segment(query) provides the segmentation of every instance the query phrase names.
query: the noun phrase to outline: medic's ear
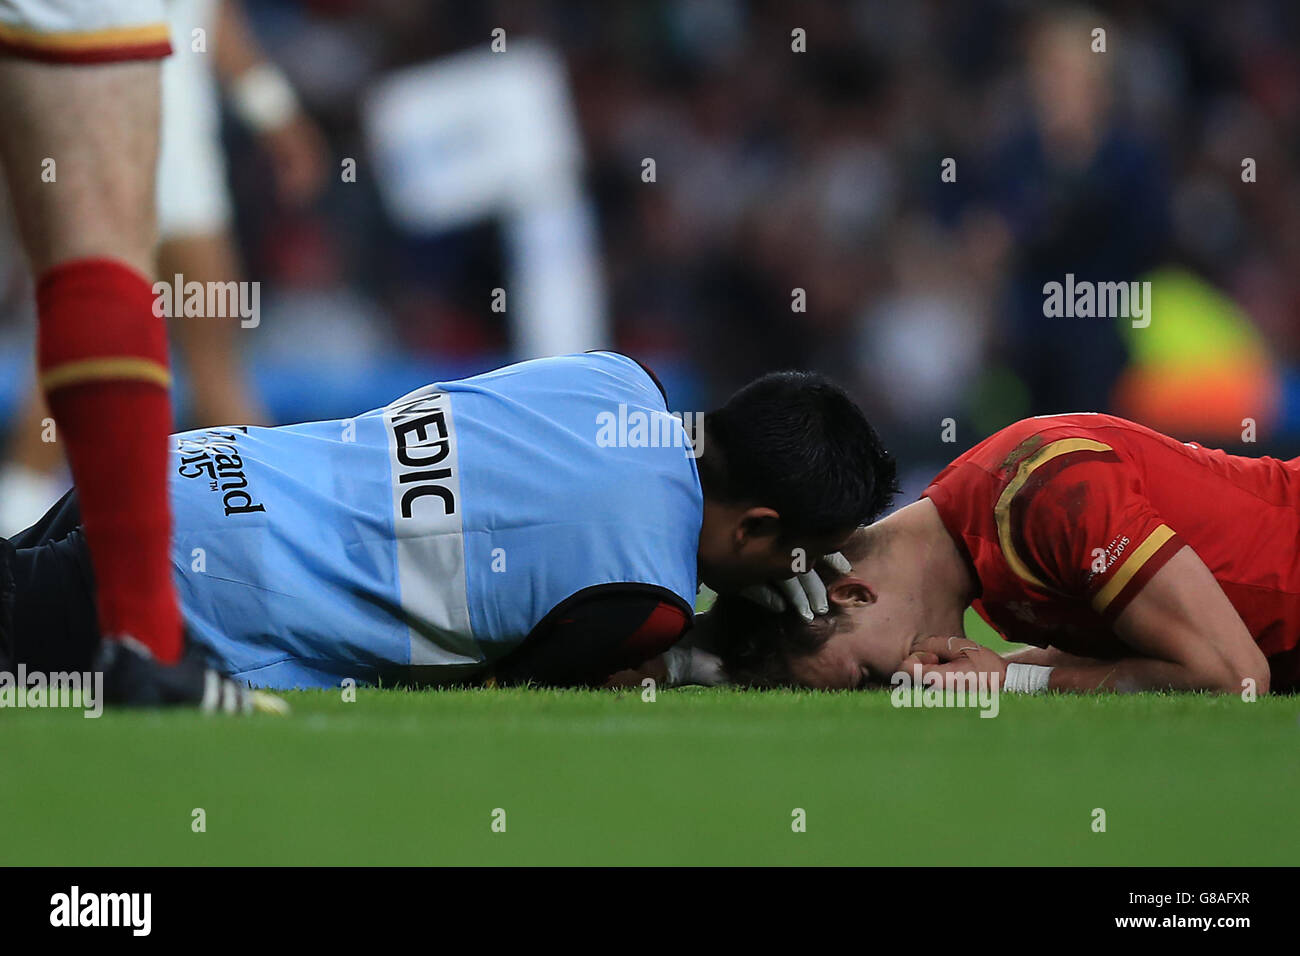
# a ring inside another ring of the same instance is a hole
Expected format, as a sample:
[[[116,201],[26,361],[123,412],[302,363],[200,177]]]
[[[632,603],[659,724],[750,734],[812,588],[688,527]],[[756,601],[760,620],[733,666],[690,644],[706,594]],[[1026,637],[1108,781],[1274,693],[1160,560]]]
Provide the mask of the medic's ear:
[[[736,543],[741,546],[750,540],[772,538],[777,538],[781,535],[782,526],[779,513],[770,508],[756,506],[747,509],[741,514],[736,527]]]

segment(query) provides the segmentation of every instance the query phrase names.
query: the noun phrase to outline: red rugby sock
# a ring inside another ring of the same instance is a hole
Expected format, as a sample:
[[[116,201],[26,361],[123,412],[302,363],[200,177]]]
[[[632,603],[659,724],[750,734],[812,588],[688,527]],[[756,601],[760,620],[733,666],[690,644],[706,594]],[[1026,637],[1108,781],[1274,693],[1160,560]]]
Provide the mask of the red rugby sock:
[[[96,581],[100,631],[109,638],[130,635],[148,647],[159,660],[170,663],[180,659],[181,628],[170,563],[170,517],[166,474],[171,415],[165,319],[153,315],[153,295],[148,279],[123,264],[105,259],[85,259],[59,264],[40,277],[36,287],[39,320],[38,359],[41,383],[74,477]]]

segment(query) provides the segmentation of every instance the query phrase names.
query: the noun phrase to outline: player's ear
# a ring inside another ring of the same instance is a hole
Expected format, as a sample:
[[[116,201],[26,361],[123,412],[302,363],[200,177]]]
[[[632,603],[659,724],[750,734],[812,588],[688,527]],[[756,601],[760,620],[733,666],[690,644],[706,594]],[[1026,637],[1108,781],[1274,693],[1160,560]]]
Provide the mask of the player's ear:
[[[838,579],[832,584],[828,586],[827,594],[831,603],[840,607],[849,607],[870,605],[876,602],[877,596],[873,588],[861,578],[851,575],[847,575]]]
[[[781,531],[781,523],[779,513],[770,508],[756,506],[743,510],[735,527],[735,542],[738,548],[742,548],[751,543],[762,544],[779,538]]]

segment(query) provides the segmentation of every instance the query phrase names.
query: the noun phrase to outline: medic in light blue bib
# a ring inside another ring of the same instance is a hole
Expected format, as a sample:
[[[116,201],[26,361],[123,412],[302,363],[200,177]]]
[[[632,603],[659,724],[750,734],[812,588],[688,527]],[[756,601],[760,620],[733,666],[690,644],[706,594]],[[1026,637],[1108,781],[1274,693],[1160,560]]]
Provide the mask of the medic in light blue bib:
[[[693,607],[703,498],[689,440],[652,379],[635,361],[614,353],[589,353],[524,362],[468,379],[430,385],[358,418],[273,428],[231,427],[180,433],[176,438],[170,484],[175,528],[173,556],[182,608],[190,632],[219,666],[261,688],[332,687],[348,676],[359,682],[474,679],[516,646],[556,607],[586,589],[613,584],[647,585]],[[610,428],[612,420],[650,426]]]

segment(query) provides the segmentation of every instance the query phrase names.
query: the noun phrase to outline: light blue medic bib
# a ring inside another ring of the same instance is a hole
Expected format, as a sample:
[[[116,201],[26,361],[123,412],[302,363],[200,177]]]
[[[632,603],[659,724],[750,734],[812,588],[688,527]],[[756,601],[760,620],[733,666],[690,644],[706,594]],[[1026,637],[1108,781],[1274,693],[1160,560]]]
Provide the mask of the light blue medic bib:
[[[184,617],[192,634],[219,666],[261,688],[330,687],[349,677],[361,682],[412,680],[443,682],[475,678],[515,647],[557,606],[588,588],[621,583],[649,585],[672,593],[690,610],[697,588],[696,555],[703,505],[696,465],[685,431],[648,374],[633,360],[613,353],[589,353],[524,362],[468,379],[430,385],[358,418],[278,427],[215,428],[175,435],[171,489],[175,529],[173,559]]]

